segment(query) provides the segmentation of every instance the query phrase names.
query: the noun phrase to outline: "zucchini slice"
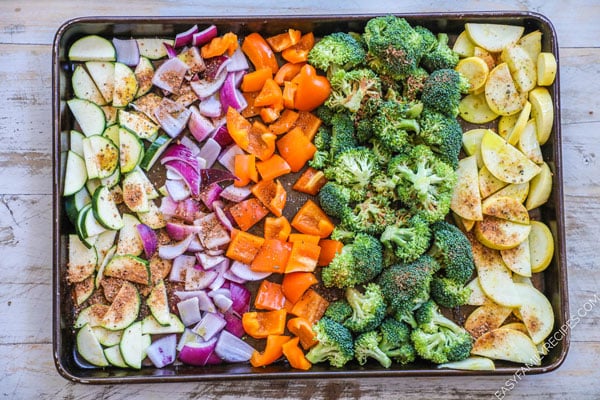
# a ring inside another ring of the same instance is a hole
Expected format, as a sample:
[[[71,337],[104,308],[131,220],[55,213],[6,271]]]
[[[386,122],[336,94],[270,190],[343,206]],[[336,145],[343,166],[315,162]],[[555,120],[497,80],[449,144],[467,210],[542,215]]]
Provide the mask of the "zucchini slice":
[[[106,117],[103,110],[96,104],[87,100],[76,98],[74,98],[67,101],[68,106],[79,125],[83,134],[86,136],[101,135],[106,126]]]
[[[83,158],[83,147],[82,142],[85,137],[81,132],[75,130],[71,130],[69,133],[70,146],[70,150],[74,152],[78,155]]]
[[[125,329],[119,345],[122,357],[126,364],[132,368],[137,369],[141,369],[142,353],[143,349],[142,328],[141,320],[133,323]]]
[[[100,343],[100,344],[107,347],[117,345],[119,344],[122,336],[123,332],[122,330],[114,331],[108,330],[100,326],[96,326],[91,328]]]
[[[81,241],[77,235],[71,234],[69,237],[69,259],[67,267],[67,280],[72,283],[82,282],[83,281],[94,273],[98,260],[96,249],[93,247],[89,248]]]
[[[71,46],[68,53],[68,58],[72,61],[88,61],[92,60],[99,61],[114,61],[116,58],[116,52],[114,47],[111,42],[104,38],[97,35],[89,35],[81,38],[74,42]]]
[[[95,286],[96,288],[100,287],[101,282],[104,276],[104,272],[105,268],[108,263],[116,253],[116,245],[113,245],[112,247],[107,250],[106,254],[101,263],[97,271],[95,278]]]
[[[106,121],[106,127],[109,127],[117,124],[117,113],[118,109],[110,105],[106,105],[101,107],[105,115]]]
[[[116,255],[109,261],[104,270],[104,275],[108,277],[112,277],[124,279],[128,281],[138,283],[144,285],[150,285],[151,281],[151,276],[149,264],[146,260],[140,258],[132,255]]]
[[[118,113],[118,121],[121,127],[125,128],[133,132],[141,139],[148,139],[157,134],[159,127],[147,118],[143,113],[136,111],[127,111],[120,109]]]
[[[146,301],[151,313],[159,324],[164,326],[169,325],[170,321],[170,316],[168,300],[166,286],[162,278],[152,289]]]
[[[83,233],[85,238],[90,238],[94,237],[94,241],[93,244],[95,244],[98,235],[106,231],[108,229],[101,225],[95,217],[92,206],[86,213],[85,218],[83,222]]]
[[[139,164],[143,157],[144,152],[144,148],[143,144],[136,134],[129,130],[124,128],[119,128],[119,156],[121,173],[127,173],[131,171]]]
[[[136,169],[127,174],[123,180],[123,198],[124,202],[131,211],[136,212],[149,212],[149,205],[148,180],[144,173],[140,170]]]
[[[75,223],[76,231],[77,235],[84,246],[88,248],[92,248],[95,243],[96,237],[87,237],[85,233],[85,221],[88,212],[90,212],[92,206],[90,202],[84,206],[79,212],[77,218],[76,225]]]
[[[120,230],[123,226],[123,220],[117,207],[110,194],[109,189],[105,186],[100,186],[95,192],[92,201],[93,214],[97,221],[103,226],[108,229],[115,230]]]
[[[152,142],[150,146],[145,153],[140,165],[145,171],[149,171],[161,155],[171,142],[172,138],[165,134],[161,134]]]
[[[76,193],[72,195],[65,198],[65,209],[68,217],[71,222],[76,226],[79,212],[84,206],[91,203],[91,198],[86,188],[84,187]]]
[[[82,65],[77,65],[72,76],[72,84],[74,95],[78,98],[90,101],[100,106],[104,105],[107,103],[99,89],[96,86],[94,81]]]
[[[137,256],[139,256],[143,251],[143,243],[137,230],[137,226],[140,222],[133,214],[123,213],[123,220],[124,224],[119,233],[119,237],[117,247],[117,255],[125,255],[127,254]]]
[[[109,365],[109,364],[104,355],[103,348],[94,334],[91,327],[87,324],[79,330],[76,338],[77,350],[80,355],[88,362],[96,366],[104,367]]]
[[[128,368],[128,366],[123,359],[121,353],[120,346],[121,345],[117,344],[110,347],[104,348],[104,354],[108,362],[112,365],[119,368]]]
[[[154,67],[151,61],[147,57],[141,56],[139,62],[134,71],[139,86],[137,92],[135,96],[137,98],[149,92],[153,88],[152,80],[154,73]]]
[[[167,50],[164,44],[172,46],[174,45],[174,40],[170,39],[154,38],[139,38],[137,40],[139,51],[141,56],[146,57],[152,60],[156,60],[167,56]]]
[[[92,328],[100,326],[103,318],[109,308],[108,305],[96,303],[89,306],[85,308],[80,311],[74,324],[74,328],[78,329],[82,327],[87,324]]]
[[[75,304],[78,306],[84,303],[93,293],[95,289],[94,280],[95,282],[95,277],[93,273],[88,277],[80,282],[78,282],[74,285],[73,292],[75,300]]]
[[[113,331],[124,329],[132,324],[137,319],[139,312],[141,302],[139,293],[136,287],[131,282],[124,282],[109,308],[103,318],[100,326]]]
[[[63,196],[70,196],[80,191],[84,187],[87,180],[86,165],[84,159],[74,152],[69,150],[67,153],[67,158],[65,172]]]
[[[157,320],[151,315],[149,315],[142,320],[142,330],[143,334],[162,334],[181,333],[185,331],[185,327],[178,316],[170,312],[169,317],[169,321],[167,325],[163,325],[159,324]]]
[[[84,64],[96,86],[101,93],[103,98],[108,102],[112,102],[114,87],[114,63],[110,62],[94,61],[89,61]]]
[[[88,176],[88,178],[106,178],[112,175],[114,171],[118,166],[119,160],[119,150],[111,140],[106,137],[99,135],[96,135],[85,138],[83,142],[84,158]]]
[[[109,139],[118,147],[120,146],[119,137],[119,126],[115,124],[110,126],[106,128],[102,134],[102,136],[106,137]],[[115,117],[116,119],[116,114]]]
[[[138,83],[133,70],[125,64],[118,62],[114,63],[114,83],[112,103],[113,106],[118,108],[127,106],[134,99],[138,89]]]
[[[156,205],[153,200],[149,200],[147,204],[148,210],[147,212],[138,212],[137,215],[140,221],[148,226],[153,229],[160,229],[166,227],[166,222],[164,216],[160,210]]]

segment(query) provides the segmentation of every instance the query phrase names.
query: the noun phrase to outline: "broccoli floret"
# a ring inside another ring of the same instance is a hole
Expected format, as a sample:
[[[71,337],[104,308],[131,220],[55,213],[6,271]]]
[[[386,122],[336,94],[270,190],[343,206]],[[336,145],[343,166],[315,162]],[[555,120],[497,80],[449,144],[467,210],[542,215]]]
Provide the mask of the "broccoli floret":
[[[402,94],[405,99],[410,100],[416,100],[421,94],[423,90],[425,82],[429,75],[425,69],[418,67],[407,77],[403,83],[403,87]]]
[[[441,160],[450,165],[455,169],[458,167],[458,159],[462,144],[462,129],[456,118],[451,118],[433,110],[425,109],[421,114],[419,121],[420,129],[418,135],[419,139],[431,149]]]
[[[321,126],[318,130],[314,138],[313,142],[317,150],[312,158],[309,162],[310,166],[316,169],[323,169],[327,167],[330,161],[330,153],[329,151],[331,143],[331,130],[325,126]]]
[[[387,226],[381,235],[380,240],[387,249],[392,250],[397,258],[403,262],[412,262],[426,252],[430,245],[430,239],[431,235],[428,223],[417,215],[407,220],[401,220],[392,225]]]
[[[368,119],[357,119],[355,123],[356,131],[356,138],[360,144],[365,144],[369,142],[373,135],[372,121]]]
[[[459,326],[451,320],[442,315],[437,305],[434,301],[430,300],[425,303],[415,312],[415,316],[418,326],[411,334],[411,338],[417,352],[420,357],[438,364],[453,361],[458,361],[468,357],[472,348],[473,340],[469,333],[463,328]]]
[[[345,187],[352,189],[351,200],[356,201],[360,201],[366,196],[366,189],[372,179],[379,171],[379,167],[376,157],[368,148],[362,147],[347,150],[337,156],[330,167],[325,170],[325,175],[328,179],[333,180]]]
[[[444,33],[438,33],[435,45],[433,49],[428,52],[425,52],[421,61],[422,64],[429,72],[441,69],[450,69],[455,68],[459,60],[459,55],[448,46],[448,35]]]
[[[437,43],[437,39],[435,35],[427,28],[419,25],[412,28],[421,35],[422,41],[422,49],[423,55],[431,51],[436,47]]]
[[[387,225],[395,223],[395,211],[391,208],[389,199],[387,197],[374,195],[368,197],[363,201],[359,203],[354,207],[353,211],[344,215],[342,219],[342,225],[351,231],[366,233],[374,236],[379,235],[385,230]]]
[[[336,225],[330,236],[331,240],[337,240],[342,242],[345,244],[351,243],[354,239],[356,232],[354,232],[344,228],[340,225]]]
[[[408,205],[411,211],[416,214],[420,214],[428,223],[443,219],[450,209],[450,204],[454,186],[456,181],[456,173],[451,166],[438,159],[426,145],[417,145],[408,153],[396,156],[390,163],[387,174],[395,181],[398,195],[401,201]]]
[[[382,247],[380,241],[369,235],[359,233],[354,236],[354,239],[343,247],[341,252],[334,257],[330,264],[322,269],[322,279],[325,286],[343,288],[350,287],[365,283],[374,279],[382,271]]]
[[[335,114],[335,112],[324,105],[320,105],[314,112],[319,119],[321,119],[322,123],[329,126],[332,124],[332,119]]]
[[[356,39],[353,35],[342,32],[335,32],[324,37],[315,44],[308,54],[308,63],[324,71],[338,67],[348,70],[357,66],[363,62],[366,57],[366,53],[362,45]]]
[[[425,81],[421,98],[424,106],[433,109],[453,118],[457,116],[459,111],[458,109],[462,94],[467,93],[469,86],[468,80],[459,73],[453,69],[440,69],[431,73]]]
[[[340,112],[333,115],[332,120],[331,119],[332,129],[330,143],[330,157],[333,159],[343,152],[357,147],[357,140],[356,142],[354,123],[348,112]]]
[[[330,365],[334,367],[341,368],[354,357],[353,340],[351,332],[344,326],[326,317],[322,317],[313,327],[313,331],[315,332],[318,343],[306,354],[306,358],[313,364],[325,361],[329,361]]]
[[[353,314],[353,310],[349,303],[345,299],[342,299],[331,302],[325,311],[324,316],[329,318],[338,323],[342,324]]]
[[[363,36],[368,48],[368,54],[369,64],[376,72],[391,76],[396,80],[404,78],[412,72],[418,65],[422,56],[423,48],[423,40],[420,34],[412,28],[404,18],[389,15],[373,18],[367,22]]]
[[[341,69],[334,72],[329,78],[332,89],[331,93],[325,103],[326,106],[334,110],[342,110],[346,109],[355,114],[367,99],[373,97],[377,98],[381,96],[381,84],[377,75],[371,69],[356,69],[349,71]]]
[[[341,218],[352,212],[349,206],[351,190],[334,182],[329,181],[321,188],[318,194],[318,200],[324,212],[329,215],[336,218]]]
[[[428,254],[438,261],[446,277],[455,281],[461,284],[467,283],[470,279],[475,268],[471,246],[470,242],[463,232],[455,226],[444,221],[439,221],[431,225],[432,237],[432,244],[428,252]]]
[[[376,281],[380,286],[385,299],[395,312],[400,313],[412,312],[416,308],[429,299],[429,291],[430,283],[434,274],[440,268],[435,260],[427,255],[423,255],[414,262],[406,264],[397,264],[383,270]]]
[[[373,153],[376,157],[379,164],[383,167],[387,166],[390,161],[394,156],[394,152],[392,151],[386,146],[378,140],[373,140],[369,143],[371,143],[371,149]]]
[[[368,358],[372,358],[378,361],[383,367],[388,368],[391,366],[392,360],[378,346],[380,338],[378,331],[369,331],[358,336],[354,343],[354,351],[355,357],[359,364],[363,365],[367,362]]]
[[[460,306],[466,304],[469,299],[471,293],[471,289],[460,283],[451,279],[445,277],[435,276],[431,282],[430,289],[432,299],[440,305],[446,307],[451,308]]]
[[[411,330],[408,324],[405,323],[392,318],[386,318],[380,326],[381,339],[379,343],[379,347],[383,353],[395,361],[404,364],[414,361],[416,357],[415,349],[410,340],[410,336]]]
[[[381,323],[385,317],[387,307],[380,286],[374,283],[369,283],[364,288],[364,294],[354,287],[348,287],[345,292],[345,297],[353,311],[352,315],[345,321],[343,325],[355,333],[362,333],[376,329]]]
[[[392,100],[387,100],[382,103],[373,121],[373,133],[382,146],[396,153],[404,151],[410,144],[411,136],[419,131],[419,126],[416,119],[407,117],[406,113],[408,109],[406,104]]]

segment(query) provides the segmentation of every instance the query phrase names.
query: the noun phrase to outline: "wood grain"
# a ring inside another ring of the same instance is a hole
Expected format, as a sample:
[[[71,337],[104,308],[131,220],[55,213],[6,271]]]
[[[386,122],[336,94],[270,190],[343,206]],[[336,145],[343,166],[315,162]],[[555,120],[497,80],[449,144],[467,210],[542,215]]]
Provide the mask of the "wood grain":
[[[511,377],[298,380],[221,382],[206,383],[200,382],[142,385],[78,385],[65,380],[56,371],[52,357],[51,283],[52,271],[51,211],[52,173],[51,46],[57,27],[70,18],[86,15],[257,15],[502,10],[528,10],[544,14],[552,21],[558,33],[560,56],[562,139],[568,274],[571,314],[574,318],[583,306],[600,295],[600,271],[596,266],[600,219],[600,178],[598,163],[600,152],[600,82],[600,23],[600,3],[595,0],[571,2],[527,0],[453,2],[449,1],[384,0],[376,2],[354,0],[325,2],[314,0],[300,2],[259,0],[234,2],[219,0],[208,2],[193,1],[130,0],[125,6],[106,2],[85,2],[48,0],[14,1],[0,1],[0,95],[4,100],[0,114],[0,319],[3,323],[0,332],[0,393],[8,399],[149,399],[160,398],[181,399],[193,398],[212,399],[388,399],[462,399],[493,398]],[[600,356],[600,307],[596,304],[582,316],[572,331],[571,349],[564,364],[556,371],[542,375],[528,375],[520,379],[506,398],[583,399],[600,399],[598,360]]]

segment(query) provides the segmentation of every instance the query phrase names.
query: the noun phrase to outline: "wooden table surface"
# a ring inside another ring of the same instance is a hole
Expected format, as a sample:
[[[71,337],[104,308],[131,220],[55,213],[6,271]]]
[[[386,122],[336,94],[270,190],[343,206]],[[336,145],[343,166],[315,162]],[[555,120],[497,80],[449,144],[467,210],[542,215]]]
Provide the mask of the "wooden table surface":
[[[392,0],[372,1],[356,0],[254,1],[130,0],[126,2],[54,0],[5,0],[0,3],[0,99],[4,99],[0,111],[0,319],[0,391],[5,399],[105,399],[198,398],[303,399],[348,398],[385,399],[408,398],[445,399],[490,398],[508,382],[509,376],[457,378],[355,379],[272,381],[251,381],[108,386],[95,386],[75,384],[62,378],[55,369],[52,357],[51,277],[52,273],[51,209],[52,171],[51,51],[54,34],[63,21],[77,16],[92,15],[137,15],[160,16],[362,13],[500,10],[529,10],[545,14],[557,28],[560,53],[564,180],[570,305],[572,313],[597,295],[600,275],[595,256],[600,235],[600,171],[598,167],[600,124],[600,2],[596,0],[566,1],[537,0],[473,1],[466,3],[448,0],[442,1]],[[583,399],[600,399],[600,328],[600,309],[593,307],[573,330],[570,351],[564,364],[556,371],[547,374],[520,377],[506,398]]]

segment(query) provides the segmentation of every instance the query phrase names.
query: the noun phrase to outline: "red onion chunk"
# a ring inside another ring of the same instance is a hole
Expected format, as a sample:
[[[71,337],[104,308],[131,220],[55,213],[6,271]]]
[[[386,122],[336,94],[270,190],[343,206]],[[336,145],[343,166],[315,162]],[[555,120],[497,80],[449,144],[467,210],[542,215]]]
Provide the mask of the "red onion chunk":
[[[226,187],[223,191],[220,196],[225,199],[236,203],[242,201],[250,196],[251,190],[249,186],[240,187],[236,187],[233,183],[232,185]]]
[[[206,312],[202,318],[198,323],[192,330],[195,333],[201,336],[205,340],[209,340],[214,337],[223,330],[226,324],[225,319],[218,313],[212,313]]]
[[[176,348],[177,351],[181,351],[186,344],[191,343],[200,343],[205,342],[200,336],[196,334],[189,328],[185,328],[180,338]]]
[[[145,255],[147,259],[151,258],[157,250],[158,242],[157,236],[155,231],[147,225],[140,223],[136,227],[141,238]]]
[[[226,251],[222,248],[219,248],[215,249],[206,249],[205,252],[207,255],[212,256],[219,256],[224,254],[225,252]]]
[[[218,294],[214,296],[213,295],[213,299],[214,303],[220,312],[223,313],[227,312],[231,307],[233,303],[233,301],[229,298],[221,294]]]
[[[223,111],[219,100],[215,94],[200,101],[198,108],[199,112],[204,116],[211,118],[215,118],[220,117]]]
[[[201,230],[200,226],[192,225],[188,225],[180,223],[172,222],[167,222],[165,228],[166,231],[170,238],[174,240],[182,240],[188,237],[188,236],[198,234]]]
[[[169,195],[173,200],[178,202],[187,199],[191,194],[190,190],[186,184],[183,180],[177,180],[167,179],[165,182],[165,186],[167,191]],[[168,172],[172,172],[170,169]]]
[[[172,144],[166,149],[161,157],[161,164],[173,161],[179,161],[183,162],[187,164],[195,170],[199,171],[199,167],[197,157],[193,153],[191,149],[184,145],[180,144]]]
[[[247,102],[240,91],[236,88],[236,80],[235,73],[229,72],[227,76],[220,89],[220,99],[223,110],[227,110],[230,106],[239,111],[241,111],[247,106]]]
[[[169,59],[177,57],[177,52],[173,46],[169,43],[164,42],[163,44],[165,47],[167,54],[167,56]]]
[[[184,345],[181,350],[179,354],[179,359],[184,363],[189,365],[200,366],[205,366],[213,353],[214,353],[216,346],[217,340],[218,339],[214,338],[208,341],[198,342],[191,342]]]
[[[204,99],[209,97],[218,92],[221,88],[226,80],[227,76],[227,73],[224,69],[220,74],[216,75],[214,79],[209,79],[207,78],[189,82],[192,89],[200,99]]]
[[[213,282],[209,285],[209,288],[213,291],[220,289],[224,284],[225,283],[225,279],[224,275],[227,270],[228,270],[229,266],[229,262],[227,259],[226,261],[219,264],[212,269],[213,271],[217,272],[217,276]]]
[[[173,244],[167,245],[162,245],[158,248],[158,252],[159,256],[163,259],[170,259],[168,260],[174,259],[179,256],[183,254],[187,249],[190,243],[193,238],[193,235],[189,235],[188,237],[180,241]]]
[[[254,281],[261,280],[269,276],[272,273],[266,272],[258,272],[251,270],[249,265],[242,263],[238,261],[234,261],[231,265],[230,270],[237,276],[248,281]]]
[[[221,151],[221,147],[218,142],[211,138],[208,138],[201,149],[199,156],[203,158],[206,161],[205,168],[211,168],[216,161]]]
[[[187,72],[188,68],[184,62],[178,58],[174,57],[167,60],[158,67],[155,72],[152,79],[152,83],[159,88],[167,91],[171,93],[176,93],[181,85]]]
[[[196,236],[195,235],[193,239],[190,243],[187,250],[188,252],[192,252],[194,253],[199,252],[204,250],[204,248],[201,243],[198,237]]]
[[[161,204],[158,210],[166,217],[171,217],[175,215],[178,207],[178,203],[168,196],[162,197]]]
[[[200,174],[203,186],[210,185],[214,183],[217,183],[232,180],[236,180],[236,177],[231,172],[213,168],[206,168],[200,170]]]
[[[193,268],[196,263],[196,258],[192,256],[188,255],[180,255],[174,259],[172,265],[169,277],[169,280],[173,282],[185,282],[186,271]],[[183,297],[179,299],[184,300]]]
[[[214,213],[210,213],[194,221],[194,224],[200,226],[201,230],[198,236],[203,246],[207,249],[218,249],[230,242],[230,235],[221,224],[220,222]]]
[[[208,270],[213,268],[224,262],[227,263],[227,269],[229,266],[229,259],[223,256],[211,256],[204,253],[196,253],[196,257],[198,261],[204,270]]]
[[[224,279],[225,277],[226,281],[232,281],[236,283],[243,284],[247,282],[245,279],[241,278],[236,275],[229,269],[224,273]]]
[[[219,199],[220,194],[224,189],[217,183],[212,183],[207,186],[203,188],[199,196],[201,200],[206,206],[209,210],[213,211],[213,202]]]
[[[245,334],[241,318],[240,318],[231,312],[227,312],[223,314],[223,316],[226,322],[225,330],[229,332],[239,338],[243,337]]]
[[[184,136],[180,139],[180,143],[190,149],[190,150],[194,156],[198,156],[200,152],[200,148],[191,138],[187,136]]]
[[[247,71],[243,70],[244,71],[238,71],[234,73],[234,85],[237,87],[235,88],[239,88],[243,79],[244,75],[246,75]]]
[[[225,149],[218,158],[219,163],[228,170],[233,173],[235,169],[235,156],[237,155],[246,154],[238,145],[233,144]]]
[[[172,170],[166,170],[166,179],[171,180],[177,180],[182,181],[183,179],[178,173]]]
[[[196,323],[200,321],[202,317],[200,312],[198,298],[196,297],[191,297],[191,298],[181,301],[177,303],[178,312],[183,324],[186,326],[189,326]]]
[[[157,368],[162,368],[174,362],[176,358],[177,339],[176,334],[170,334],[154,341],[152,343],[146,350],[146,353],[148,357]]]
[[[194,221],[204,215],[200,210],[200,206],[198,202],[193,199],[189,198],[182,201],[178,202],[176,210],[174,216],[185,221],[190,223]]]
[[[230,232],[233,230],[233,224],[231,220],[227,217],[227,215],[220,206],[216,205],[217,201],[214,201],[213,204],[215,214],[225,229]]]
[[[200,189],[200,176],[199,172],[187,163],[180,160],[172,160],[164,164],[166,169],[170,169],[178,173],[182,177],[189,189],[191,193],[195,197],[199,195]]]
[[[219,126],[215,130],[212,137],[222,148],[224,148],[232,144],[233,140],[230,135],[228,131],[225,123],[216,124],[215,122],[215,126]]]
[[[206,365],[218,365],[223,363],[223,361],[214,351],[209,357],[207,360]]]
[[[182,47],[188,45],[192,43],[193,35],[199,32],[199,29],[197,25],[195,25],[183,32],[178,33],[175,38],[174,47],[177,48]]]
[[[195,290],[191,291],[175,291],[174,294],[181,300],[186,300],[190,298],[194,297],[198,299],[198,307],[200,311],[215,312],[217,311],[212,299],[205,290]]]
[[[190,74],[196,74],[205,70],[206,66],[201,56],[197,47],[191,47],[182,52],[177,56],[187,65]]]
[[[231,57],[230,56],[231,61],[227,67],[227,70],[230,72],[244,71],[249,69],[248,61],[246,57],[243,53],[240,47],[238,47]]]
[[[249,290],[243,285],[233,282],[229,282],[229,288],[231,296],[232,304],[232,310],[240,315],[249,310],[250,304],[251,294]]]
[[[211,41],[215,37],[217,36],[217,27],[214,25],[212,25],[199,32],[193,34],[192,39],[192,45],[197,46],[201,46]]]
[[[218,340],[214,351],[221,359],[227,362],[248,362],[255,350],[251,345],[232,334],[227,331],[222,331]]]
[[[189,109],[191,113],[190,119],[188,121],[188,127],[191,133],[198,142],[202,142],[213,132],[215,128],[210,120],[200,113],[199,109],[195,106],[191,106]]]
[[[199,265],[198,268],[192,268],[186,271],[185,284],[185,290],[200,290],[208,288],[218,277],[218,272],[213,270],[205,271]]]
[[[137,40],[133,39],[123,39],[113,38],[112,41],[115,48],[116,54],[116,61],[124,64],[130,66],[136,66],[139,62],[140,55]]]

